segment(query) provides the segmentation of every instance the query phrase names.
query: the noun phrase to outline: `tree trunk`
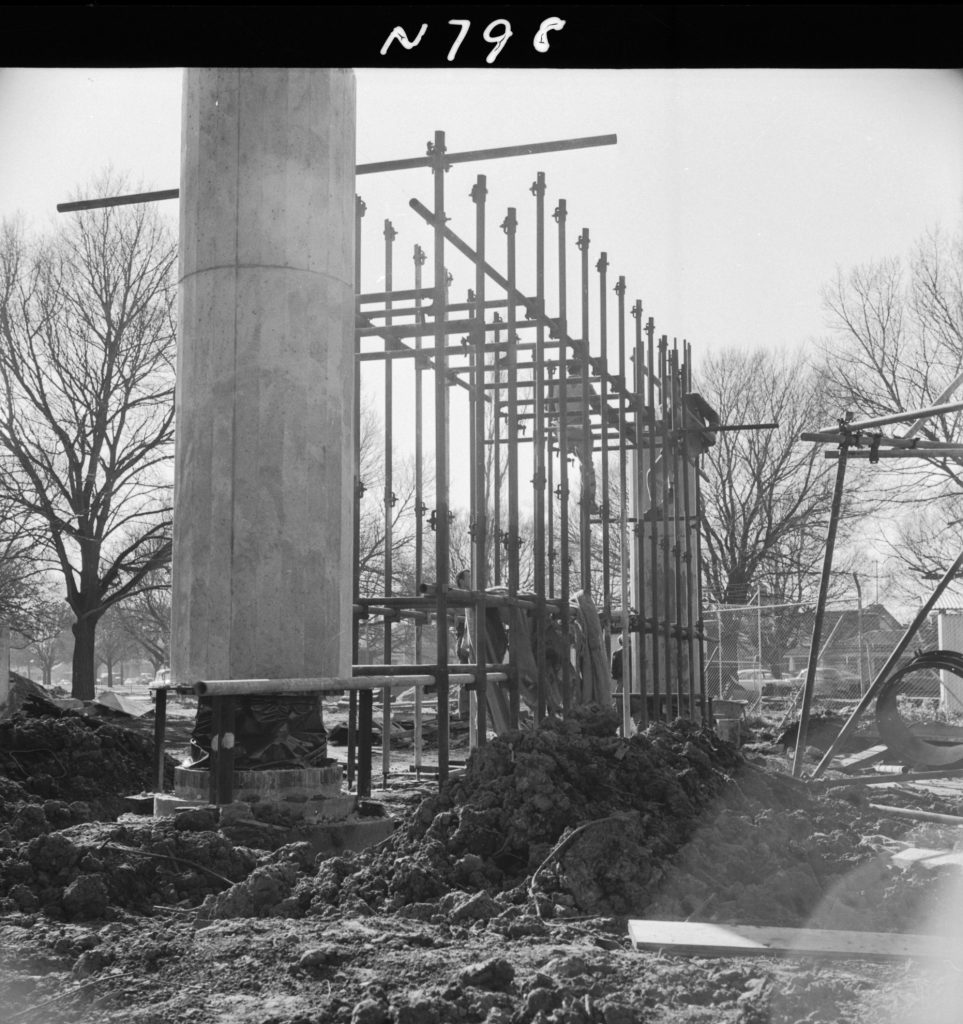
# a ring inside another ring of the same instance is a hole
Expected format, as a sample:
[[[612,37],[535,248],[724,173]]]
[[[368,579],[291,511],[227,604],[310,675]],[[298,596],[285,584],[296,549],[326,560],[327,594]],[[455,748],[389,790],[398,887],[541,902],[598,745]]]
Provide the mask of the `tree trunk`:
[[[74,645],[72,661],[72,686],[71,695],[76,699],[88,701],[95,698],[95,638],[97,619],[91,615],[75,621],[72,626]]]

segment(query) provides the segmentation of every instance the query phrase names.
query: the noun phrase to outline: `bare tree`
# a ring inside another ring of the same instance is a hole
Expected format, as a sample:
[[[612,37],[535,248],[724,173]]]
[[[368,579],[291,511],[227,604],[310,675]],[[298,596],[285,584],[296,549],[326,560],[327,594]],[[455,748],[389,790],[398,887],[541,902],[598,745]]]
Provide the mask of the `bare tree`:
[[[97,665],[103,665],[106,671],[106,683],[108,688],[118,685],[123,685],[123,662],[136,655],[137,645],[127,630],[123,620],[119,613],[120,605],[116,604],[111,606],[100,620],[96,640],[96,650],[95,661]]]
[[[821,427],[829,413],[819,372],[801,353],[787,354],[765,351],[725,350],[702,361],[695,386],[727,425],[750,425],[778,422],[778,428],[720,431],[704,457],[702,490],[703,572],[709,604],[744,606],[760,594],[768,605],[803,602],[814,597],[821,567],[833,489],[834,469],[819,446],[799,441],[799,433]],[[768,655],[773,669],[797,638],[789,615],[783,623],[773,614]],[[724,657],[730,667],[737,664],[738,616],[726,616],[730,634],[721,638]],[[844,510],[848,521],[857,512],[856,487],[846,491]]]
[[[155,673],[170,662],[171,587],[170,568],[168,563],[146,574],[138,591],[115,606],[116,613],[128,637],[140,649],[150,662]]]
[[[42,585],[42,571],[34,556],[33,546],[16,504],[0,490],[0,622],[22,632],[26,629],[33,615],[35,606],[41,597]]]
[[[0,488],[14,504],[48,561],[62,573],[68,603],[74,613],[73,695],[83,700],[93,698],[95,634],[98,620],[115,603],[136,592],[147,575],[169,557],[169,480],[173,435],[175,241],[151,206],[108,208],[71,217],[54,237],[30,244],[16,225],[5,224],[0,235],[0,383],[4,400],[0,412]],[[104,177],[93,190],[102,195],[126,190],[126,183]]]
[[[51,686],[53,668],[68,656],[70,647],[64,642],[72,617],[70,609],[64,600],[53,596],[48,592],[39,596],[32,603],[29,610],[17,632],[14,645],[27,651],[40,664],[43,685]]]
[[[823,343],[827,367],[827,392],[839,410],[853,410],[859,418],[916,410],[963,398],[963,231],[952,238],[935,229],[921,237],[907,265],[895,257],[836,274],[835,280],[824,290],[823,301],[832,335]],[[874,483],[888,488],[887,499],[895,510],[904,505],[901,527],[892,549],[893,558],[914,575],[927,575],[942,569],[959,550],[959,522],[963,517],[963,459],[888,461],[877,468]],[[929,417],[917,434],[923,439],[959,443],[963,426],[961,413]],[[920,519],[921,502],[925,502],[926,515]],[[900,434],[907,426],[890,428]]]

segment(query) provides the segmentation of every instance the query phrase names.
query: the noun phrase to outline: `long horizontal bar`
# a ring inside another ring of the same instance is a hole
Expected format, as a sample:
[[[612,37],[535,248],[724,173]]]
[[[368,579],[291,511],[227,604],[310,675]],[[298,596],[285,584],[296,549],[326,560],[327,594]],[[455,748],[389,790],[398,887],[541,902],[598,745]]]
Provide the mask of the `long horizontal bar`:
[[[415,674],[407,676],[331,677],[275,679],[217,680],[203,680],[195,682],[194,688],[198,696],[208,697],[280,694],[296,694],[333,692],[347,690],[369,690],[387,687],[429,686],[438,682],[435,674]],[[448,682],[458,685],[475,682],[477,677],[475,673],[449,673]],[[502,682],[509,680],[506,672],[485,673],[489,681]]]
[[[912,421],[946,413],[959,411],[963,410],[963,401],[949,404],[938,405],[916,410],[891,414],[870,419],[845,423],[843,429],[830,427],[818,432],[822,434],[848,432],[862,430],[877,426]]]
[[[436,673],[436,666],[421,664],[391,664],[389,665],[353,665],[353,673],[355,677],[370,677],[382,675],[393,676],[400,676]],[[464,663],[450,663],[447,667],[450,674],[464,673],[465,667]],[[506,666],[499,664],[490,664],[482,667],[485,672],[506,672]]]
[[[549,142],[444,154],[444,163],[451,164],[514,157],[528,156],[537,154],[611,145],[617,144],[617,135],[607,135]],[[436,159],[432,154],[421,157],[356,165],[356,171],[358,175],[433,166]]]
[[[179,189],[169,189],[97,199],[73,201],[57,204],[56,209],[59,213],[71,212],[110,207],[175,199],[179,197]]]
[[[447,164],[530,155],[617,144],[617,136],[613,134],[559,141],[445,154],[444,159]],[[104,198],[75,201],[57,204],[57,212],[63,213],[179,198],[179,188]],[[359,164],[355,168],[356,175],[360,175],[433,166],[435,158],[431,155],[415,158]]]
[[[409,300],[420,298],[434,297],[435,288],[422,287],[413,289],[399,290],[388,292],[379,292],[361,293],[356,295],[356,304],[362,304],[376,302],[384,302],[390,299],[394,301]],[[423,311],[429,307],[423,307],[420,311]],[[371,315],[370,311],[366,311],[366,315]]]
[[[356,358],[362,361],[377,361],[387,359],[419,358],[426,359],[435,355],[437,350],[433,347],[426,347],[418,349],[407,348],[356,353]],[[470,358],[477,350],[477,346],[446,346],[443,350],[447,356]],[[509,365],[502,363],[486,363],[484,369],[486,373],[507,372]],[[504,353],[504,344],[487,343],[483,349],[485,353]],[[535,343],[516,343],[517,352],[534,351],[536,347]],[[511,386],[507,380],[500,383],[486,383],[486,388],[494,389],[500,386],[506,390]],[[469,367],[448,368],[450,374],[468,371]],[[557,342],[547,342],[543,345],[547,349],[557,347]],[[534,363],[516,364],[516,369],[534,366]],[[529,386],[533,383],[529,380],[518,382]]]
[[[875,452],[863,450],[847,450],[847,458],[866,459],[884,459],[921,458],[933,459],[946,458],[958,458],[963,456],[963,446],[943,449],[919,448],[900,450],[888,450]],[[829,450],[824,453],[827,459],[838,459],[840,455],[839,450]]]

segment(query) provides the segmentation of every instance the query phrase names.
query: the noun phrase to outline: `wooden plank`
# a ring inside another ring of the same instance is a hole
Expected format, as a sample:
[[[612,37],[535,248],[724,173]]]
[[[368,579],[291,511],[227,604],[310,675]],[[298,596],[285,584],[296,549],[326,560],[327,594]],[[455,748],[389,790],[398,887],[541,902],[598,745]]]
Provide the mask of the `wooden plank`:
[[[892,859],[895,864],[905,867],[911,864],[915,864],[928,868],[935,868],[951,866],[963,867],[963,851],[945,850],[938,850],[923,848],[908,848],[893,854]]]
[[[795,956],[836,959],[953,959],[955,952],[945,939],[935,935],[888,933],[715,924],[711,923],[645,920],[632,919],[628,924],[630,937],[636,949],[662,949],[668,952],[706,956]]]
[[[839,770],[847,772],[854,771],[874,764],[881,760],[888,752],[886,745],[877,745],[850,755],[836,759]]]

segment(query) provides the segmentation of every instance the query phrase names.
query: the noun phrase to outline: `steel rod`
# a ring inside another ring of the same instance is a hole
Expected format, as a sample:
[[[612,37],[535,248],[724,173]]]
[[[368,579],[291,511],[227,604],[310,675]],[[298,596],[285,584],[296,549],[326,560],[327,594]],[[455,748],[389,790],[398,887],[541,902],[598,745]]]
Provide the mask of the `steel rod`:
[[[435,666],[417,666],[423,669],[430,667],[432,671],[402,675],[387,674],[364,676],[270,679],[220,680],[205,680],[195,682],[194,687],[197,695],[207,697],[228,697],[250,695],[286,695],[295,696],[310,693],[340,692],[347,690],[370,692],[377,689],[435,685],[439,675],[443,674],[454,683],[472,683],[475,678],[474,672],[449,672],[446,665],[441,671]],[[488,673],[488,678],[495,680],[505,680],[508,674],[503,665],[499,670]]]
[[[613,145],[617,143],[617,135],[607,135],[479,150],[448,154],[446,158],[448,164],[531,155],[535,154]],[[57,212],[63,213],[179,198],[179,189],[169,189],[105,198],[74,201],[57,204]],[[361,175],[434,166],[434,155],[429,156],[367,163],[356,165],[355,174]]]
[[[545,325],[540,321],[537,327],[533,380],[534,388],[533,458],[533,541],[534,587],[537,608],[535,614],[535,662],[542,670],[537,673],[535,720],[540,723],[547,715],[546,609],[544,602],[546,586],[545,573],[545,560],[546,461],[544,392],[545,382]],[[546,186],[544,172],[538,172],[531,189],[536,201],[536,301],[540,310],[545,309],[545,216],[544,199]]]
[[[633,660],[633,646],[630,642],[629,566],[628,507],[628,472],[625,423],[626,417],[626,408],[620,403],[618,414],[619,490],[619,533],[620,541],[619,554],[620,576],[622,670],[621,675],[621,694],[622,731],[623,737],[629,736],[631,728],[631,703],[632,681],[635,677],[635,668]],[[625,380],[626,364],[625,300],[626,284],[624,276],[619,276],[616,285],[619,374]],[[643,682],[640,686],[640,692],[644,693],[645,687]],[[641,700],[643,716],[645,700]]]
[[[493,511],[493,520],[491,530],[492,545],[493,575],[495,585],[499,586],[503,585],[501,552],[502,548],[500,541],[502,534],[501,501],[502,469],[501,460],[501,422],[502,418],[500,398],[501,393],[502,371],[497,367],[493,372],[495,390],[492,411],[492,439],[486,439],[486,444],[491,443],[495,445],[493,456],[494,466]],[[499,335],[496,330],[496,342]]]
[[[589,359],[589,255],[590,241],[588,229],[584,228],[575,244],[580,252],[581,336],[585,344],[580,348],[579,355],[581,381],[580,412],[580,429],[582,445],[579,450],[580,474],[579,518],[580,570],[581,589],[587,596],[592,597],[592,543],[591,516],[593,500],[591,483],[594,470],[590,439],[589,394],[588,376],[590,372]]]
[[[640,474],[640,486],[648,482],[649,500],[648,515],[649,565],[649,580],[651,599],[651,628],[645,641],[651,648],[653,714],[656,720],[662,720],[661,697],[662,667],[661,646],[658,642],[659,607],[660,603],[658,583],[659,548],[658,520],[656,515],[655,490],[658,469],[654,431],[649,429],[646,468],[645,475]],[[650,317],[646,323],[647,379],[648,387],[646,415],[651,423],[655,424],[655,386],[656,380],[654,334],[654,323]],[[641,302],[637,304],[639,326],[642,312]],[[640,352],[637,369],[641,370],[643,359]],[[641,393],[643,383],[639,380],[639,389]]]
[[[353,407],[354,516],[353,525],[353,604],[360,605],[360,507],[364,489],[361,473],[361,414],[360,410],[361,376],[360,364],[356,358],[353,372],[354,384]],[[349,696],[347,731],[347,784],[349,789],[355,784],[357,745],[357,735],[359,720],[358,695],[353,691]],[[355,196],[355,293],[359,292],[361,285],[362,225],[367,206],[359,195]],[[360,646],[360,620],[353,615],[352,632],[352,664],[359,662]],[[354,344],[358,347],[358,340],[356,336]]]
[[[165,748],[167,697],[167,688],[157,688],[154,695],[154,744],[155,766],[155,784],[157,793],[163,793],[165,789]]]
[[[694,452],[690,445],[689,421],[692,416],[683,397],[682,404],[683,427],[681,437],[682,461],[682,475],[683,533],[683,559],[685,579],[685,613],[682,625],[686,633],[686,652],[689,713],[693,718],[696,706],[696,642],[695,638],[697,615],[693,615],[693,600],[696,595],[695,578],[698,568],[694,563],[692,500],[693,483],[692,478],[692,459],[698,464],[700,453],[698,444]],[[681,371],[680,388],[683,396],[691,393],[691,353],[688,343],[684,343],[684,359]]]
[[[672,492],[670,472],[674,457],[671,439],[672,429],[670,398],[671,379],[668,366],[668,340],[666,335],[661,335],[659,342],[659,379],[663,382],[660,394],[660,414],[665,433],[661,455],[661,467],[662,489],[660,508],[661,532],[662,605],[661,612],[662,635],[661,639],[664,655],[666,711],[667,717],[672,718],[672,692],[674,679],[671,669],[672,636],[671,625],[674,614],[671,574],[671,555],[672,539],[669,508]]]
[[[384,491],[383,495],[384,513],[384,595],[390,598],[393,590],[393,511],[396,499],[393,490],[393,362],[385,359],[384,366]],[[392,324],[393,256],[393,244],[397,234],[390,220],[386,219],[384,223],[384,258],[386,303],[386,327],[390,329]],[[390,689],[386,688],[383,694],[382,719],[382,766],[383,784],[386,788],[390,767]],[[385,663],[391,664],[392,658],[392,621],[386,618],[384,623],[383,642]]]
[[[963,402],[936,405],[911,411],[891,414],[863,420],[845,423],[844,427],[845,431],[858,431],[874,427],[929,418],[934,416],[963,410]],[[826,428],[827,433],[834,428]]]
[[[443,322],[439,320],[435,329],[436,366],[435,371],[435,498],[437,524],[436,533],[436,662],[439,667],[438,686],[438,774],[440,784],[447,780],[449,769],[449,681],[447,668],[448,658],[448,615],[447,592],[450,582],[449,545],[449,482],[448,451],[449,403],[446,383],[447,357],[443,351]],[[434,300],[439,309],[445,305],[447,283],[445,265],[445,175],[447,167],[445,133],[436,130],[430,155],[434,189]]]
[[[424,500],[423,459],[423,367],[417,360],[414,367],[415,413],[415,449],[414,453],[415,491],[415,581],[423,579],[424,559],[424,517],[426,510]],[[414,721],[413,725],[414,765],[416,773],[419,777],[423,762],[423,726],[422,689],[416,688],[414,698]],[[419,297],[416,301],[421,301],[423,267],[428,258],[419,244],[414,245],[413,256],[415,289]],[[421,663],[423,656],[423,632],[421,622],[416,620],[414,650],[416,663]],[[420,350],[422,343],[421,335],[415,335],[415,349]]]
[[[838,463],[831,508],[819,591],[815,613],[809,658],[798,727],[792,770],[793,777],[799,777],[802,769],[819,652],[822,627],[824,619],[832,568],[836,535],[840,514],[847,460],[845,445]]]
[[[600,506],[602,542],[602,564],[601,587],[602,616],[607,667],[611,668],[612,656],[611,619],[612,615],[610,561],[611,557],[610,542],[610,510],[608,426],[607,412],[608,406],[607,383],[603,378],[600,389],[601,408],[600,429],[602,441],[601,474],[601,497],[596,503]],[[604,373],[608,357],[606,271],[608,263],[606,254],[603,250],[595,267],[598,276],[599,342],[599,356]],[[594,444],[586,446],[594,452]]]
[[[569,481],[568,470],[569,446],[567,426],[568,416],[568,349],[563,345],[559,352],[557,401],[558,411],[560,536],[560,590],[563,638],[566,645],[571,644],[570,597],[569,512]],[[560,339],[566,339],[567,332],[566,218],[567,208],[565,199],[559,199],[553,215],[557,223],[558,249],[557,265],[559,314],[558,319]],[[572,672],[569,658],[564,658],[562,666],[562,692],[563,712],[568,713],[572,703]]]
[[[475,536],[472,587],[480,596],[474,607],[474,631],[475,689],[469,699],[475,706],[476,743],[484,747],[487,737],[487,698],[485,668],[488,647],[485,591],[488,586],[488,521],[489,481],[486,469],[485,426],[485,404],[482,400],[486,370],[483,331],[477,330],[474,340],[475,391],[469,404],[473,418],[474,448],[472,457],[475,468],[475,490],[473,508]],[[486,251],[486,177],[478,174],[471,196],[476,205],[476,249],[483,264]],[[484,318],[486,277],[482,265],[476,264],[475,292],[476,318],[480,323]]]

